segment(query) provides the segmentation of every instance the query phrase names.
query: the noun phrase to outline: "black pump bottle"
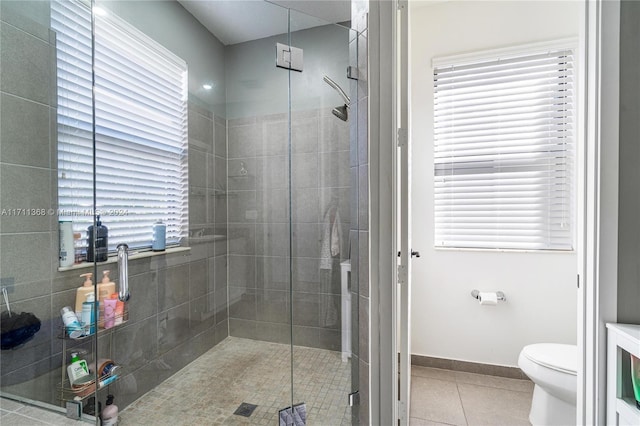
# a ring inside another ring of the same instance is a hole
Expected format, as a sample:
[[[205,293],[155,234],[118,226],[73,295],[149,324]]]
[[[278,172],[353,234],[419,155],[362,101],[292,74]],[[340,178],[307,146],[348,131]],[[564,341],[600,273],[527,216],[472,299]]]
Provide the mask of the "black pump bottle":
[[[108,228],[101,223],[100,218],[98,214],[96,224],[96,230],[95,251],[94,249],[93,230],[94,226],[92,225],[88,227],[88,242],[87,261],[93,262],[95,256],[95,261],[100,262],[106,261],[108,258]]]

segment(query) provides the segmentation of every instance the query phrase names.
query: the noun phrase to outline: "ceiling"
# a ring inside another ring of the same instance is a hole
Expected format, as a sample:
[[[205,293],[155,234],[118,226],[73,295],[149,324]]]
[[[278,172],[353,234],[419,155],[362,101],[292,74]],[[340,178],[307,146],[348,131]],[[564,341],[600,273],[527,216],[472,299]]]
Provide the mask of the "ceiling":
[[[177,0],[189,12],[225,45],[234,44],[267,37],[288,32],[287,11],[278,5],[296,10],[311,16],[306,16],[301,13],[291,13],[291,30],[299,30],[332,23],[342,22],[350,20],[351,0],[305,0],[275,1],[269,2],[258,0]]]

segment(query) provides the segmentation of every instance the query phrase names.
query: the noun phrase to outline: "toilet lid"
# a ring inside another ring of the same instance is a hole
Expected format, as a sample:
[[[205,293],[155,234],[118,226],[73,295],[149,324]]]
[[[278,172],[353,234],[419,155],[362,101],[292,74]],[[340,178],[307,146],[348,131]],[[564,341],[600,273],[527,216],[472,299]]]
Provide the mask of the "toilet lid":
[[[577,345],[571,345],[546,343],[527,345],[523,350],[523,355],[531,361],[551,369],[574,375],[577,375]]]

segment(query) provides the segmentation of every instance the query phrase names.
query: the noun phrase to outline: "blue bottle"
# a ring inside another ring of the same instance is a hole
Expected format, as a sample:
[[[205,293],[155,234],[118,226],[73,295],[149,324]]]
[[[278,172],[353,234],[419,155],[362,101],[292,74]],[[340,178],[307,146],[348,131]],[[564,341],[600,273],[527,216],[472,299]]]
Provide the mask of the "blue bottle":
[[[161,220],[153,224],[152,233],[152,251],[164,251],[166,246],[166,226]]]
[[[89,293],[86,301],[82,305],[82,313],[81,315],[83,324],[85,331],[85,335],[90,335],[95,334],[99,318],[99,302],[95,301],[95,297],[93,293]]]

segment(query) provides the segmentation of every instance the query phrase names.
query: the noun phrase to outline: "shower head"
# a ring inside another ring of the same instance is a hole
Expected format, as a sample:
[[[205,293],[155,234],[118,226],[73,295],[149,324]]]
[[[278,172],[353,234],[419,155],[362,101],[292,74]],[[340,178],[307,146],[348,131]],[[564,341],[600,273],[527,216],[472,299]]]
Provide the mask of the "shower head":
[[[348,105],[346,104],[344,105],[333,108],[332,113],[341,120],[346,122],[348,119]]]
[[[350,99],[341,87],[335,82],[332,79],[325,75],[323,78],[324,81],[339,93],[344,100],[346,105],[350,105]]]

